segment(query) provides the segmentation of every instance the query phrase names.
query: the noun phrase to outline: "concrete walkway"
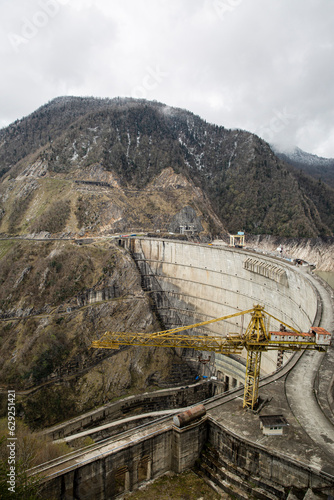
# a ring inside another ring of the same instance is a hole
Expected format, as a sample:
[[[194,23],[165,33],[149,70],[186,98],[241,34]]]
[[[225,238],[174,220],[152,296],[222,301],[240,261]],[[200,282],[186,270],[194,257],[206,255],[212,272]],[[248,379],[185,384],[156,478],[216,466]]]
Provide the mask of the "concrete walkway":
[[[333,376],[333,369],[332,360],[334,349],[332,345],[327,353],[313,352],[305,352],[296,365],[286,378],[285,389],[288,403],[295,417],[300,425],[313,441],[316,448],[320,447],[328,456],[334,462],[334,427],[331,418],[333,416],[331,406],[328,397],[329,385]],[[320,326],[324,327],[327,331],[333,332],[334,326],[334,317],[332,295],[332,291],[323,285],[311,275],[310,279],[316,287],[320,295],[323,309],[319,327]],[[320,379],[318,386],[322,393],[316,398],[315,387],[315,381],[318,376]],[[318,405],[320,400],[322,408]],[[323,373],[319,372],[320,366]],[[326,380],[322,379],[326,376]]]
[[[324,414],[319,406],[314,393],[313,385],[315,377],[322,359],[323,353],[315,352],[305,352],[295,367],[287,377],[285,385],[286,394],[290,408],[299,423],[304,430],[314,442],[314,447],[321,447],[326,454],[334,461],[334,427]]]

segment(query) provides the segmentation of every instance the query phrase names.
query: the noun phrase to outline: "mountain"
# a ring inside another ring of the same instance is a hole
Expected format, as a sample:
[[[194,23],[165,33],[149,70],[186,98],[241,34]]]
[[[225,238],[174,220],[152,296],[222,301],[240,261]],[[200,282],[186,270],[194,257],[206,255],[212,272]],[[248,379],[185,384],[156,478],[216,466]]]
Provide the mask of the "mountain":
[[[276,155],[287,163],[298,169],[299,169],[318,180],[319,179],[334,188],[334,158],[324,158],[306,152],[297,147],[286,151],[281,150],[275,146],[272,147]]]
[[[177,232],[181,226],[188,225],[198,229],[202,238],[242,230],[259,235],[300,236],[313,237],[333,235],[334,190],[291,166],[276,156],[268,144],[253,134],[239,130],[229,130],[208,123],[188,111],[172,108],[160,103],[129,99],[105,99],[62,97],[49,102],[30,115],[0,131],[0,327],[0,417],[7,414],[7,388],[17,389],[17,412],[34,428],[52,425],[114,398],[169,385],[174,366],[187,365],[173,350],[156,349],[148,352],[135,348],[90,352],[89,345],[106,331],[159,331],[162,326],[152,307],[151,296],[142,290],[139,271],[128,253],[111,240],[86,237],[133,231]],[[57,238],[38,241],[48,234]]]
[[[127,231],[169,231],[173,220],[186,207],[193,208],[205,232],[214,235],[243,230],[249,233],[312,237],[331,235],[334,229],[334,191],[323,182],[315,180],[290,166],[275,155],[268,144],[253,134],[240,130],[230,130],[210,124],[188,111],[169,107],[160,103],[125,98],[105,99],[62,97],[50,102],[25,118],[0,131],[0,232],[10,234],[21,234],[45,232],[56,234],[102,234]]]

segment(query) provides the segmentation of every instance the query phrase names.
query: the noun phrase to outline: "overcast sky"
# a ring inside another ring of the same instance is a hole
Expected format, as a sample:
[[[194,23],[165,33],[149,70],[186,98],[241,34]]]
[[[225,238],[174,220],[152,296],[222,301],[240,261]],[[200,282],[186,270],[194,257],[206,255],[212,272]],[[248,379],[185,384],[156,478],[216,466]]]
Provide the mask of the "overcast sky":
[[[0,127],[28,114],[55,97],[65,95],[106,97],[127,96],[145,98],[188,109],[210,122],[230,128],[240,128],[256,133],[269,142],[287,147],[294,145],[319,156],[334,157],[334,0],[23,0],[0,0],[0,47],[1,69],[0,94]]]

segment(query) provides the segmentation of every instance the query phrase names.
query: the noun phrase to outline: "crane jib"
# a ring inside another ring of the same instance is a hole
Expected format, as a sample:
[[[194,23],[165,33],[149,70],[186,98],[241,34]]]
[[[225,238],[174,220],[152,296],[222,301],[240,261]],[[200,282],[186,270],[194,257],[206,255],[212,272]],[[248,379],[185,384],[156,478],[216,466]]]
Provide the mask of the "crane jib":
[[[117,332],[105,332],[100,339],[92,342],[90,347],[100,349],[118,349],[122,346],[161,347],[171,347],[190,348],[201,351],[211,351],[227,355],[234,354],[240,355],[245,348],[247,354],[243,407],[254,409],[258,398],[258,389],[260,376],[261,356],[262,352],[271,350],[284,351],[291,351],[311,349],[322,351],[326,350],[331,341],[331,334],[320,327],[311,327],[309,332],[303,333],[265,311],[261,305],[255,305],[253,309],[239,312],[206,321],[158,332],[149,333]],[[179,334],[183,332],[222,321],[250,313],[251,319],[244,334],[236,333],[229,333],[224,336],[207,334],[203,335],[185,334]],[[276,332],[268,331],[265,325],[265,316],[271,318],[280,323],[280,330]]]

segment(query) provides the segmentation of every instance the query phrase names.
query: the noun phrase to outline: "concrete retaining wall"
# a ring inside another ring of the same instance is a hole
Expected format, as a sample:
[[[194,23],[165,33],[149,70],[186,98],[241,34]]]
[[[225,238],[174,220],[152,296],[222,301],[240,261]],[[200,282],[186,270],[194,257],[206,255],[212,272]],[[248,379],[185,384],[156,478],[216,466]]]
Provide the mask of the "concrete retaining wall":
[[[182,429],[177,428],[169,424],[153,427],[147,434],[134,433],[132,437],[119,443],[115,443],[83,456],[81,461],[72,461],[59,466],[54,472],[52,477],[44,481],[42,492],[42,498],[48,499],[77,500],[102,500],[113,499],[126,492],[136,489],[141,483],[160,476],[169,471],[179,473],[193,466],[201,451],[207,438],[206,416],[200,420]]]
[[[333,478],[327,474],[295,461],[285,456],[266,450],[263,446],[252,443],[223,428],[213,420],[206,417],[181,429],[167,422],[153,426],[144,432],[134,432],[132,436],[117,442],[112,442],[93,451],[88,451],[79,459],[70,461],[44,471],[45,474],[54,474],[44,481],[42,495],[44,499],[81,500],[101,500],[112,499],[135,489],[144,482],[158,477],[169,471],[180,473],[189,468],[194,466],[206,442],[215,449],[223,463],[231,463],[230,468],[237,475],[239,469],[244,477],[262,478],[262,482],[289,489],[293,486],[305,491],[309,488],[317,488],[332,491]]]
[[[134,439],[128,445],[122,446],[119,450],[101,451],[99,456],[93,456],[78,464],[74,468],[52,478],[43,484],[42,497],[46,499],[79,500],[103,500],[115,498],[122,493],[132,490],[141,482],[157,477],[172,469],[172,427],[168,429],[163,429],[143,438]]]
[[[253,476],[267,480],[287,488],[295,487],[304,490],[311,488],[329,489],[333,493],[333,477],[321,471],[317,471],[308,465],[296,461],[286,456],[279,454],[267,449],[261,445],[257,445],[246,440],[221,427],[220,425],[210,418],[208,421],[208,443],[216,450],[223,461],[231,464],[230,467],[235,467],[235,472],[237,475],[237,467],[242,471],[243,475],[248,473],[250,478]]]

